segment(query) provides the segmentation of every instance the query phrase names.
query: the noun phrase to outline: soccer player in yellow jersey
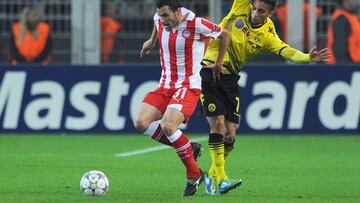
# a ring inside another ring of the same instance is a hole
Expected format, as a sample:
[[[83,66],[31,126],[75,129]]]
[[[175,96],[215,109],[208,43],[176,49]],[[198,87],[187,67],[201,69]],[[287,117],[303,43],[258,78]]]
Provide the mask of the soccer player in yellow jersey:
[[[227,176],[224,169],[225,161],[228,157],[234,146],[236,130],[239,122],[239,92],[238,81],[240,77],[239,73],[248,59],[264,51],[269,51],[295,63],[305,63],[326,61],[329,56],[327,49],[317,51],[315,46],[308,55],[291,47],[278,38],[274,25],[270,18],[273,13],[277,3],[277,0],[255,0],[250,2],[249,0],[234,0],[230,13],[223,19],[220,25],[231,33],[231,39],[224,57],[222,64],[216,64],[216,60],[218,53],[219,40],[211,40],[208,47],[202,62],[203,68],[201,72],[202,82],[202,90],[201,101],[205,111],[210,126],[209,141],[208,145],[212,161],[212,165],[205,180],[206,187],[205,190],[207,194],[224,194],[241,185],[241,179],[230,180]]]

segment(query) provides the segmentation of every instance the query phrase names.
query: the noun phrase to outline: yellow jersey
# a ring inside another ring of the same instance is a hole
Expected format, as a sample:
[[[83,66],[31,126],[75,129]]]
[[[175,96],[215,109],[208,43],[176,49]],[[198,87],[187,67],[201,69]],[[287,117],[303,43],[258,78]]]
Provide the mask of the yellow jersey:
[[[230,41],[223,60],[223,66],[225,67],[222,71],[223,74],[239,74],[241,71],[244,64],[252,57],[264,51],[268,51],[273,53],[278,54],[291,61],[299,63],[306,63],[311,62],[310,59],[309,54],[305,54],[297,50],[290,47],[279,38],[276,32],[275,27],[271,19],[267,18],[266,22],[259,27],[253,28],[250,23],[250,15],[252,7],[249,0],[235,0],[230,12],[222,21],[219,25],[231,33]],[[216,61],[218,54],[219,40],[211,40],[205,54],[202,62],[207,65],[214,63]]]

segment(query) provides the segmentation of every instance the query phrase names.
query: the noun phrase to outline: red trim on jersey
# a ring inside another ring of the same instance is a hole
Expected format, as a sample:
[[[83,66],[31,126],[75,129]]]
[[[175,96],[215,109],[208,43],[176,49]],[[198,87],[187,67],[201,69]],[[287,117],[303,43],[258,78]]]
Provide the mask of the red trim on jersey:
[[[190,88],[190,82],[189,78],[193,73],[193,49],[195,30],[196,32],[195,27],[196,19],[195,17],[192,21],[188,21],[186,27],[189,32],[190,32],[190,36],[186,38],[185,43],[185,79],[182,84],[183,87],[187,87]]]
[[[176,46],[176,42],[178,34],[178,30],[175,32],[170,32],[169,40],[168,45],[169,43],[170,62],[171,78],[170,84],[170,88],[175,88],[175,83],[177,82],[178,78],[178,74],[177,59]]]
[[[163,74],[160,86],[164,87],[163,86],[165,85],[166,75],[166,71],[164,59],[164,54],[162,46],[162,36],[164,28],[159,18],[159,28],[158,39],[160,51],[160,55],[162,68]]]
[[[202,18],[201,23],[209,29],[215,31],[216,29],[216,25],[209,21],[205,19],[203,19]]]
[[[215,25],[215,32],[221,32],[221,29],[223,28],[219,27],[221,26]]]
[[[219,32],[221,31],[221,27],[211,22],[206,19],[202,19],[201,21],[201,25],[202,24],[214,32]],[[200,39],[212,38],[212,37],[201,34],[200,35]]]

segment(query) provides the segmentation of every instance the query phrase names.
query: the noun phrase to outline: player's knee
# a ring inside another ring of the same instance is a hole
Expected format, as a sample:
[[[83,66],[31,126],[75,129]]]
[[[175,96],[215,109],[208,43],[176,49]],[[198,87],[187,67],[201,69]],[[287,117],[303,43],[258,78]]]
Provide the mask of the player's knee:
[[[224,140],[229,143],[233,142],[233,139],[234,141],[236,135],[236,131],[238,127],[238,125],[236,124],[229,124],[231,125],[227,125],[226,131],[227,131],[225,135],[225,139]]]
[[[224,134],[226,129],[225,122],[223,119],[216,119],[215,124],[213,127],[213,131],[221,134]]]
[[[229,143],[233,143],[235,139],[235,134],[227,134],[224,138],[224,142]]]
[[[149,122],[144,119],[140,118],[136,118],[133,124],[134,124],[134,126],[137,130],[141,132],[145,132],[147,129],[149,125]]]
[[[165,121],[161,121],[160,124],[161,128],[165,135],[169,136],[173,134],[177,130],[177,126],[174,124],[170,122]]]

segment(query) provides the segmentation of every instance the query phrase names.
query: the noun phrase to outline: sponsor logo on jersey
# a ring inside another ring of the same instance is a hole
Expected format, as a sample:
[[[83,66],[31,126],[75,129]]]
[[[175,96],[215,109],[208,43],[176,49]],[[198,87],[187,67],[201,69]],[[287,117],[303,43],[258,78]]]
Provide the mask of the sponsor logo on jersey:
[[[243,27],[242,30],[248,38],[249,37],[250,37],[251,34],[249,29],[247,27]]]
[[[253,49],[261,49],[261,46],[257,44],[255,44],[257,43],[249,40],[247,41],[249,45],[250,44]]]

